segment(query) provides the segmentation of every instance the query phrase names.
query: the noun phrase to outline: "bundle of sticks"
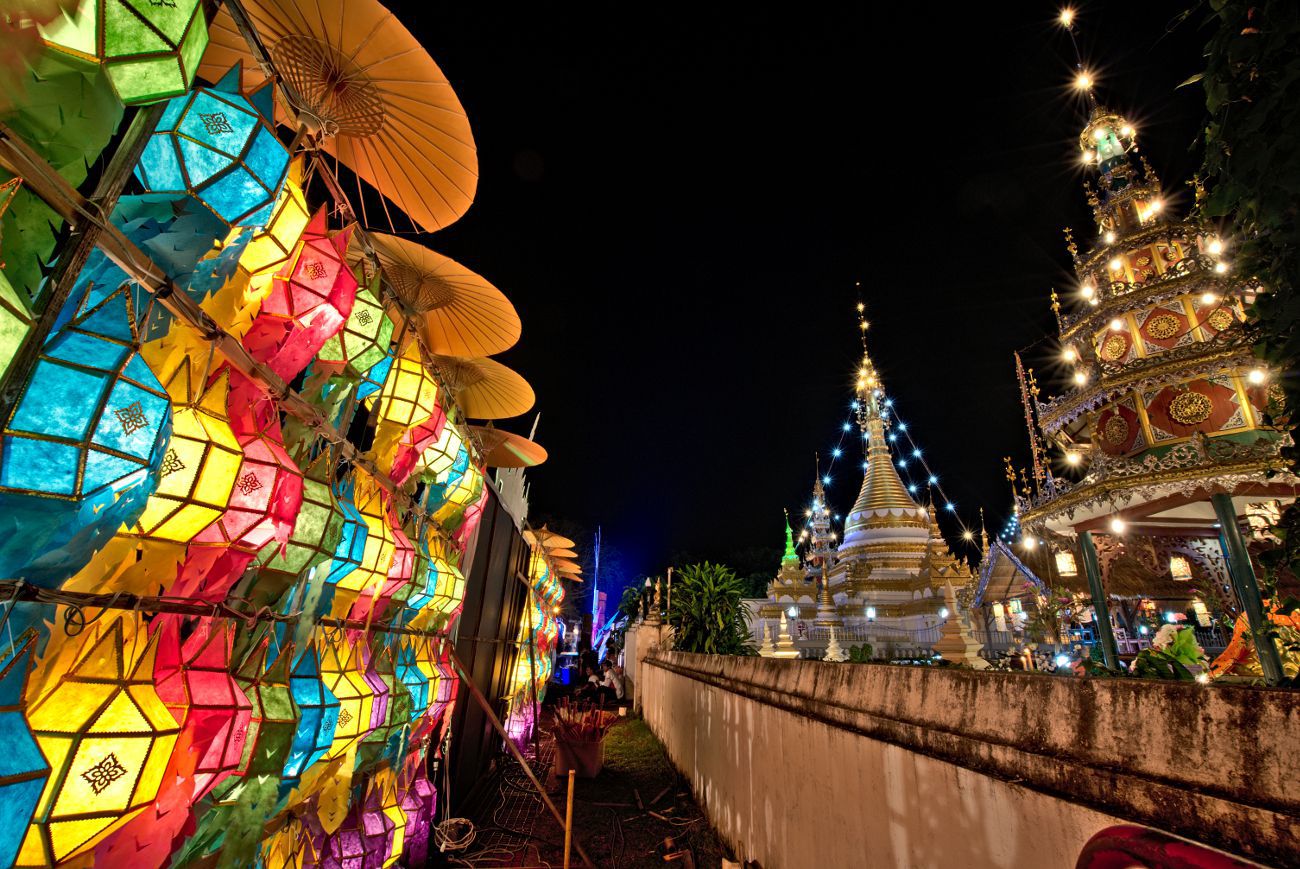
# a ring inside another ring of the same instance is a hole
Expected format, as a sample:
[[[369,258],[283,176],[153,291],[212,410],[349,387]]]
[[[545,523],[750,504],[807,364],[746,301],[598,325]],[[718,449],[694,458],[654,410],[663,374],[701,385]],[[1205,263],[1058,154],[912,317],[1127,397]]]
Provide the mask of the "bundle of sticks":
[[[620,718],[615,712],[607,711],[591,701],[572,701],[566,696],[555,709],[555,732],[557,739],[567,742],[594,742],[602,740],[608,730]]]

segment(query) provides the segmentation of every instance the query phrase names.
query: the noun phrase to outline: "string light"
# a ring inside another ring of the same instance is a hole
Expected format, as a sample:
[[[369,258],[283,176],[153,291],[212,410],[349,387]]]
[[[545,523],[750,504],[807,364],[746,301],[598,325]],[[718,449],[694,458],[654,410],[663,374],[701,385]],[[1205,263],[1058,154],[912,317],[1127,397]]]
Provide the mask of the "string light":
[[[1080,90],[1086,91],[1091,89],[1094,83],[1092,78],[1087,72],[1080,72],[1075,81],[1075,87]]]
[[[1125,521],[1117,516],[1112,518],[1109,525],[1111,531],[1116,534],[1123,534],[1125,531],[1127,526]]]
[[[1267,376],[1264,370],[1257,368],[1250,371],[1248,375],[1248,381],[1254,385],[1259,385],[1265,382]]]
[[[1219,239],[1215,238],[1208,245],[1208,251],[1211,255],[1218,256],[1224,251],[1224,243]]]

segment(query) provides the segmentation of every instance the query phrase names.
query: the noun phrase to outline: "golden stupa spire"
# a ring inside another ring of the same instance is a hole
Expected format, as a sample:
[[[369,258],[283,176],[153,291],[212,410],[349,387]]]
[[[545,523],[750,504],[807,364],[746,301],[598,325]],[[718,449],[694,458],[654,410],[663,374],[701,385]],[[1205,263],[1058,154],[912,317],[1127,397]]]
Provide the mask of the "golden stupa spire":
[[[850,526],[846,526],[846,536],[850,528],[867,527],[871,524],[871,515],[876,511],[909,510],[915,513],[917,506],[899,477],[887,444],[888,411],[881,382],[866,347],[865,334],[868,325],[863,315],[864,305],[860,302],[858,306],[860,331],[863,335],[863,356],[857,379],[858,421],[867,445],[867,468],[859,495],[851,511]]]

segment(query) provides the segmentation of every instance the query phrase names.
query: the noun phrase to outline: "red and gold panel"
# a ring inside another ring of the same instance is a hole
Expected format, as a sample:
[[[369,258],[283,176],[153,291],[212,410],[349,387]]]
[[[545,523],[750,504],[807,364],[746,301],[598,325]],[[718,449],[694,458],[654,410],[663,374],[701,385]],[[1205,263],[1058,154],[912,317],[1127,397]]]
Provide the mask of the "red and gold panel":
[[[1284,396],[1282,388],[1275,382],[1255,385],[1250,384],[1249,380],[1243,377],[1241,383],[1248,401],[1255,413],[1256,420],[1261,420],[1267,411],[1271,402],[1276,402],[1275,411],[1280,410],[1283,404]]]
[[[1157,267],[1155,262],[1156,252],[1153,247],[1148,246],[1131,251],[1127,256],[1128,264],[1131,275],[1131,282],[1135,284],[1141,284],[1158,275]]]
[[[1107,363],[1115,364],[1128,362],[1134,355],[1134,351],[1132,337],[1128,329],[1118,330],[1107,329],[1097,334],[1095,341],[1095,349],[1097,357]]]
[[[1154,246],[1157,262],[1162,273],[1184,258],[1185,252],[1182,245],[1178,241],[1171,240],[1167,242],[1158,242]]]
[[[1167,305],[1160,305],[1138,315],[1139,329],[1146,355],[1156,355],[1184,344],[1191,343],[1194,339],[1190,321],[1181,303],[1174,302]]]
[[[1093,431],[1093,441],[1105,452],[1110,455],[1124,455],[1144,449],[1147,445],[1134,398],[1129,396],[1103,409],[1096,419]]]
[[[1220,333],[1242,321],[1244,317],[1235,301],[1227,299],[1206,304],[1203,300],[1196,298],[1191,300],[1196,320],[1201,328],[1206,340],[1211,340]]]
[[[1208,434],[1240,428],[1247,424],[1231,376],[1224,375],[1161,388],[1144,393],[1144,400],[1153,438],[1156,443],[1186,438],[1199,431]]]

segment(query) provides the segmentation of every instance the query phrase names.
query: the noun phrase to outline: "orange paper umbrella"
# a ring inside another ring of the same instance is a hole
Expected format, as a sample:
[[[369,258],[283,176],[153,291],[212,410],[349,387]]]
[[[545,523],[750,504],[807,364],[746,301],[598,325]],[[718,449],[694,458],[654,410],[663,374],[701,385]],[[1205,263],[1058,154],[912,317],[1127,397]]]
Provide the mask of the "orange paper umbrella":
[[[513,306],[503,293],[482,277],[451,259],[413,242],[396,236],[375,234],[370,237],[386,281],[396,295],[413,312],[427,347],[432,353],[459,356],[486,356],[502,352],[515,344],[521,335],[521,323]]]
[[[457,403],[467,417],[483,419],[497,419],[521,415],[533,407],[536,398],[531,387],[517,372],[492,359],[479,357],[436,356],[433,361]]]
[[[576,576],[581,574],[582,570],[581,566],[575,562],[564,559],[553,559],[552,563],[557,572]]]
[[[570,559],[577,559],[579,556],[577,552],[568,548],[557,548],[549,550],[548,554],[555,558]]]
[[[572,540],[554,532],[544,526],[540,529],[525,531],[524,536],[529,543],[538,544],[549,550],[565,548],[571,549],[577,544]]]
[[[397,206],[422,230],[435,231],[452,223],[470,207],[477,185],[477,156],[469,122],[449,82],[422,46],[392,14],[375,0],[244,0],[242,5],[277,71],[302,103],[280,113],[282,122],[307,127],[322,147]],[[243,61],[246,75],[259,68],[229,12],[224,8],[211,24],[209,45],[198,74],[214,82],[237,61]]]
[[[533,467],[545,462],[548,456],[547,451],[537,443],[523,436],[491,427],[470,426],[470,430],[480,445],[485,466],[493,467],[516,468]]]

